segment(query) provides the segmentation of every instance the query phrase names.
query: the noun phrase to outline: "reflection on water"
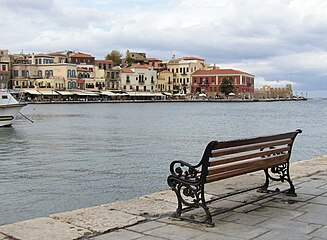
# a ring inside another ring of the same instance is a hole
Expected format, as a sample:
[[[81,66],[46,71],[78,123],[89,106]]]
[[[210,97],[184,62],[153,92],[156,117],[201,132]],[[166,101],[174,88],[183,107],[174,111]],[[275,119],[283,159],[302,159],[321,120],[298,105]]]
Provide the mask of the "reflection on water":
[[[181,159],[196,163],[200,160],[205,146],[211,140],[225,140],[293,131],[300,127],[304,132],[296,138],[292,161],[308,159],[325,154],[327,127],[327,101],[315,100],[303,102],[239,103],[203,103],[95,104],[29,105],[23,109],[23,113],[33,120],[34,125],[20,117],[11,128],[0,128],[0,225],[59,212],[131,198],[167,188],[166,179],[169,173],[169,164],[172,160]]]

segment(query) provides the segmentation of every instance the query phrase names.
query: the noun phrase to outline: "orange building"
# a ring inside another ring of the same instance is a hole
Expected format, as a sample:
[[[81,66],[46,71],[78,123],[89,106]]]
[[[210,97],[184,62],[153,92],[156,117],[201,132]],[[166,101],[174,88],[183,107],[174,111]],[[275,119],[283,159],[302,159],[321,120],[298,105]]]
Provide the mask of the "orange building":
[[[214,97],[220,94],[219,87],[221,83],[224,78],[230,78],[230,77],[234,79],[234,92],[235,96],[241,98],[248,97],[252,98],[254,94],[254,75],[244,72],[238,70],[230,69],[212,69],[210,70],[198,70],[192,74],[192,79],[191,94],[205,94],[209,97]]]

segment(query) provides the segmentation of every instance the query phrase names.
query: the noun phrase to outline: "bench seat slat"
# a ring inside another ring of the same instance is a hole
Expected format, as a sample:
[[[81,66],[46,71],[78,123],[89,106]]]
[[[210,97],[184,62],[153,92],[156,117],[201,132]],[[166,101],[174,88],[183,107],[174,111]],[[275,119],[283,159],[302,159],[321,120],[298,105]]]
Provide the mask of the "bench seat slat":
[[[212,151],[211,158],[227,155],[244,152],[249,151],[258,150],[266,148],[274,147],[283,145],[290,144],[292,143],[292,139],[285,139],[287,140],[282,140],[270,142],[266,142],[262,143],[254,144],[244,146],[244,145],[238,147],[234,147],[216,150]]]
[[[288,133],[280,134],[276,135],[260,137],[248,139],[243,139],[227,141],[223,141],[218,143],[213,149],[214,150],[219,149],[232,147],[246,145],[255,144],[265,142],[282,140],[283,139],[293,139],[296,135],[299,132],[290,132]]]
[[[212,159],[210,160],[209,165],[211,167],[223,164],[250,159],[260,157],[264,157],[268,155],[284,152],[288,152],[290,149],[289,145],[288,147],[284,147],[276,149],[271,149],[263,151],[252,153],[251,153],[244,155],[236,156],[232,156],[228,158]]]
[[[245,169],[250,168],[257,169],[257,167],[265,169],[265,168],[269,168],[277,164],[286,163],[289,155],[287,154],[281,154],[283,155],[279,155],[265,158],[258,158],[246,160],[238,162],[235,162],[214,167],[209,168],[208,171],[208,178],[212,175],[218,174],[239,169]]]

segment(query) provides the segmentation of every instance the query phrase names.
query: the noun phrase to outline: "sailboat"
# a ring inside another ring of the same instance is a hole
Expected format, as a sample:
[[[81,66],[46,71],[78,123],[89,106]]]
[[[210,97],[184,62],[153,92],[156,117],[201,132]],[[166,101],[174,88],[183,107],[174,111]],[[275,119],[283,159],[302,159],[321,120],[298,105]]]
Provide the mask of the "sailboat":
[[[8,90],[1,90],[0,88],[0,127],[9,126],[11,126],[16,118],[17,115],[23,107],[27,105],[26,103],[21,103],[16,100],[10,93]]]

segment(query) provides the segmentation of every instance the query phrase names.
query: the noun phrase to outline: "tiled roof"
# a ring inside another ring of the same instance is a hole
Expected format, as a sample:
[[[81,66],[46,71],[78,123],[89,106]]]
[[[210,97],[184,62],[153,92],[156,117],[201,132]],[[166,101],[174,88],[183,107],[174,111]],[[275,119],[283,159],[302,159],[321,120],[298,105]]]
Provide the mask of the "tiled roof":
[[[162,61],[160,59],[156,58],[147,58],[148,61]]]
[[[167,70],[164,70],[159,73],[169,73],[174,74],[172,72]]]
[[[144,69],[148,69],[151,67],[149,65],[145,64],[144,65],[138,64],[140,65],[137,64],[136,65],[132,65],[132,66],[128,68],[130,69],[137,68]]]
[[[48,53],[48,55],[55,56],[59,56],[66,57],[66,55],[60,52],[50,52],[52,53]]]
[[[195,57],[184,57],[181,59],[186,60],[196,60],[203,61],[206,59]]]
[[[97,62],[100,63],[113,63],[113,61],[111,60],[95,60],[96,64]]]
[[[35,57],[45,57],[54,58],[54,56],[49,55],[51,54],[45,54],[41,53],[39,54],[35,54]]]
[[[131,69],[127,68],[122,68],[121,71],[123,73],[134,73]]]
[[[210,70],[198,70],[191,75],[216,75],[223,74],[221,75],[230,74],[244,74],[248,75],[255,76],[255,75],[245,72],[237,70],[231,69],[214,69]]]
[[[86,58],[95,58],[89,54],[84,54],[86,53],[77,52],[79,53],[76,53],[70,56],[71,57],[77,58],[81,57]]]
[[[77,71],[82,72],[91,72],[91,70],[83,68],[77,67]]]

